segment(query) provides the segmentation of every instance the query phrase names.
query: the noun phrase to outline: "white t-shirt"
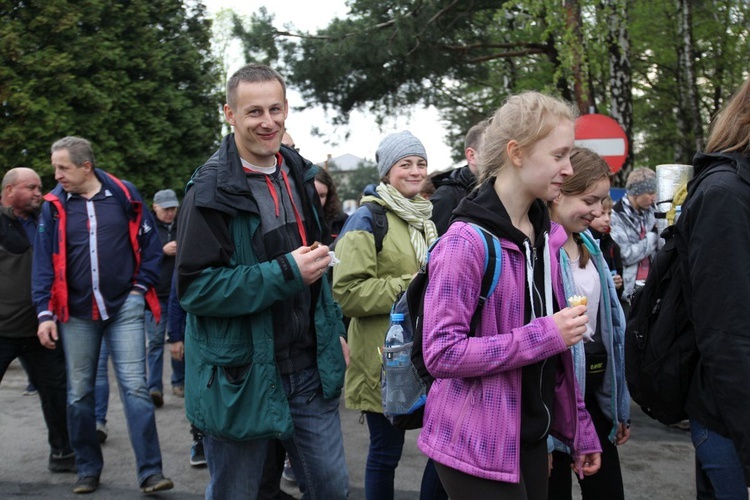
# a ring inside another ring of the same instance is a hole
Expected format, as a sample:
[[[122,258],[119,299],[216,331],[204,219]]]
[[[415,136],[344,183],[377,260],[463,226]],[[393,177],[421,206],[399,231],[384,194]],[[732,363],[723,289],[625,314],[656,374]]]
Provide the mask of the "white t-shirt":
[[[601,285],[598,272],[591,258],[582,270],[579,265],[579,258],[570,261],[577,292],[580,295],[587,296],[587,315],[589,319],[584,336],[584,341],[599,341],[599,339],[593,339],[597,324],[599,304],[601,295]]]

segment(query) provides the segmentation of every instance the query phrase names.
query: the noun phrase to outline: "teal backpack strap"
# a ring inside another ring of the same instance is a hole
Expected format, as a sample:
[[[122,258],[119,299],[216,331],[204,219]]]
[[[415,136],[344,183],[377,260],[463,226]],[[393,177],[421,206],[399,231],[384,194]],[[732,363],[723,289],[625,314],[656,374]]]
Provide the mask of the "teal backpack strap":
[[[474,223],[469,223],[483,238],[485,250],[485,255],[484,272],[481,285],[479,300],[471,321],[469,335],[474,336],[480,320],[483,308],[488,298],[494,291],[500,278],[502,265],[502,255],[500,241],[496,236],[484,228]]]

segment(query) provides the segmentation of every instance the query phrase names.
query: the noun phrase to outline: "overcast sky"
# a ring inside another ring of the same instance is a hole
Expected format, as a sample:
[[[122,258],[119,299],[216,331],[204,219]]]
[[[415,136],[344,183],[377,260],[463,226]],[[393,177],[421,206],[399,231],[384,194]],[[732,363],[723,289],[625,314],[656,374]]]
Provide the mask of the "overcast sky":
[[[317,107],[303,111],[290,110],[286,125],[302,155],[314,162],[323,161],[329,153],[333,158],[347,153],[374,161],[375,153],[380,139],[389,133],[407,129],[422,141],[427,151],[429,171],[445,170],[451,166],[450,149],[444,143],[444,129],[439,122],[438,113],[433,109],[414,109],[388,120],[381,132],[372,118],[358,112],[352,113],[349,126],[336,128],[331,125],[332,116],[327,116],[322,109]],[[222,9],[229,8],[241,15],[248,16],[263,6],[275,17],[276,27],[283,27],[290,24],[299,29],[311,31],[326,26],[332,18],[346,16],[347,10],[344,0],[286,0],[269,2],[265,0],[203,0],[211,16]],[[232,63],[230,67],[230,74],[244,63],[240,55],[239,43],[233,49]],[[303,105],[301,95],[289,88],[288,97],[290,108]],[[325,138],[314,137],[309,133],[313,127],[317,127],[325,134]]]

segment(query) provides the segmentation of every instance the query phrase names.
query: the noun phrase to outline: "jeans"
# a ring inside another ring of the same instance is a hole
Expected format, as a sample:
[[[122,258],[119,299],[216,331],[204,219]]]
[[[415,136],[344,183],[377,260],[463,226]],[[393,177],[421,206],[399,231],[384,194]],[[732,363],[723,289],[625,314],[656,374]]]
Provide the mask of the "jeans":
[[[317,367],[311,367],[297,373],[282,376],[282,383],[287,396],[294,424],[294,434],[288,439],[282,441],[291,461],[303,499],[333,500],[344,499],[348,496],[348,474],[346,466],[339,413],[339,399],[323,399],[321,385]],[[204,438],[204,448],[211,478],[205,494],[205,499],[257,498],[268,445],[268,439],[236,441],[206,434]]]
[[[76,457],[78,477],[100,476],[103,466],[102,454],[95,427],[94,390],[100,348],[103,338],[107,343],[117,380],[136,463],[138,481],[141,485],[149,476],[162,473],[162,462],[154,414],[154,407],[146,387],[145,363],[144,314],[145,304],[144,297],[137,293],[131,293],[115,315],[107,320],[86,320],[72,317],[65,323],[60,324],[61,334],[65,355],[68,381],[67,410],[69,435]]]
[[[708,478],[714,491],[716,500],[746,500],[748,496],[747,488],[745,484],[743,469],[733,441],[707,428],[692,417],[690,421],[692,439],[696,452],[696,460],[697,466]],[[701,485],[697,485],[699,492]]]
[[[107,420],[109,393],[108,369],[109,351],[105,341],[103,340],[100,347],[100,351],[95,382],[95,419],[97,423],[106,424]]]
[[[36,336],[21,338],[10,338],[0,337],[0,382],[10,364],[15,358],[24,359],[29,380],[36,386],[40,398],[43,416],[48,430],[48,441],[51,453],[58,455],[68,455],[74,451],[70,444],[66,422],[66,391],[65,360],[62,346],[58,345],[52,350],[43,347]]]
[[[365,472],[365,498],[369,500],[390,500],[394,498],[394,486],[395,470],[401,458],[404,443],[405,431],[394,427],[382,413],[365,412],[368,427],[370,435],[370,443]],[[447,499],[447,494],[443,488],[432,460],[428,460],[423,475],[420,487],[420,500],[442,500]]]
[[[168,306],[168,300],[164,300],[160,299],[161,317],[161,321],[157,324],[153,315],[150,311],[146,311],[145,316],[146,337],[147,341],[148,379],[148,388],[149,392],[157,391],[163,394],[163,382],[164,350],[165,338],[167,330]],[[171,381],[172,386],[184,386],[184,361],[175,360],[169,356],[172,366],[173,371]]]

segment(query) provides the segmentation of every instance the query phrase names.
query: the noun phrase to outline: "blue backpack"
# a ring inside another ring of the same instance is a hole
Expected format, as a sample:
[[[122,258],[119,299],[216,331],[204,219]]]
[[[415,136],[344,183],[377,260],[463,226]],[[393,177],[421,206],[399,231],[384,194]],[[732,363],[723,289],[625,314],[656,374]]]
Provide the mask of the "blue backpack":
[[[392,313],[403,314],[404,318],[402,323],[404,344],[394,348],[384,347],[382,355],[381,386],[384,415],[395,427],[406,430],[421,428],[423,424],[424,407],[428,391],[435,379],[426,368],[423,356],[423,337],[424,299],[429,279],[429,255],[439,239],[430,246],[426,262],[404,292],[399,294],[392,308]],[[488,297],[494,292],[501,273],[502,256],[499,238],[477,224],[470,224],[483,238],[485,253],[484,271],[479,300],[470,324],[469,336],[474,336],[481,319],[481,313]],[[387,361],[405,350],[409,350],[411,363],[406,366],[393,367]],[[389,380],[398,381],[398,388],[393,383],[389,385]]]

